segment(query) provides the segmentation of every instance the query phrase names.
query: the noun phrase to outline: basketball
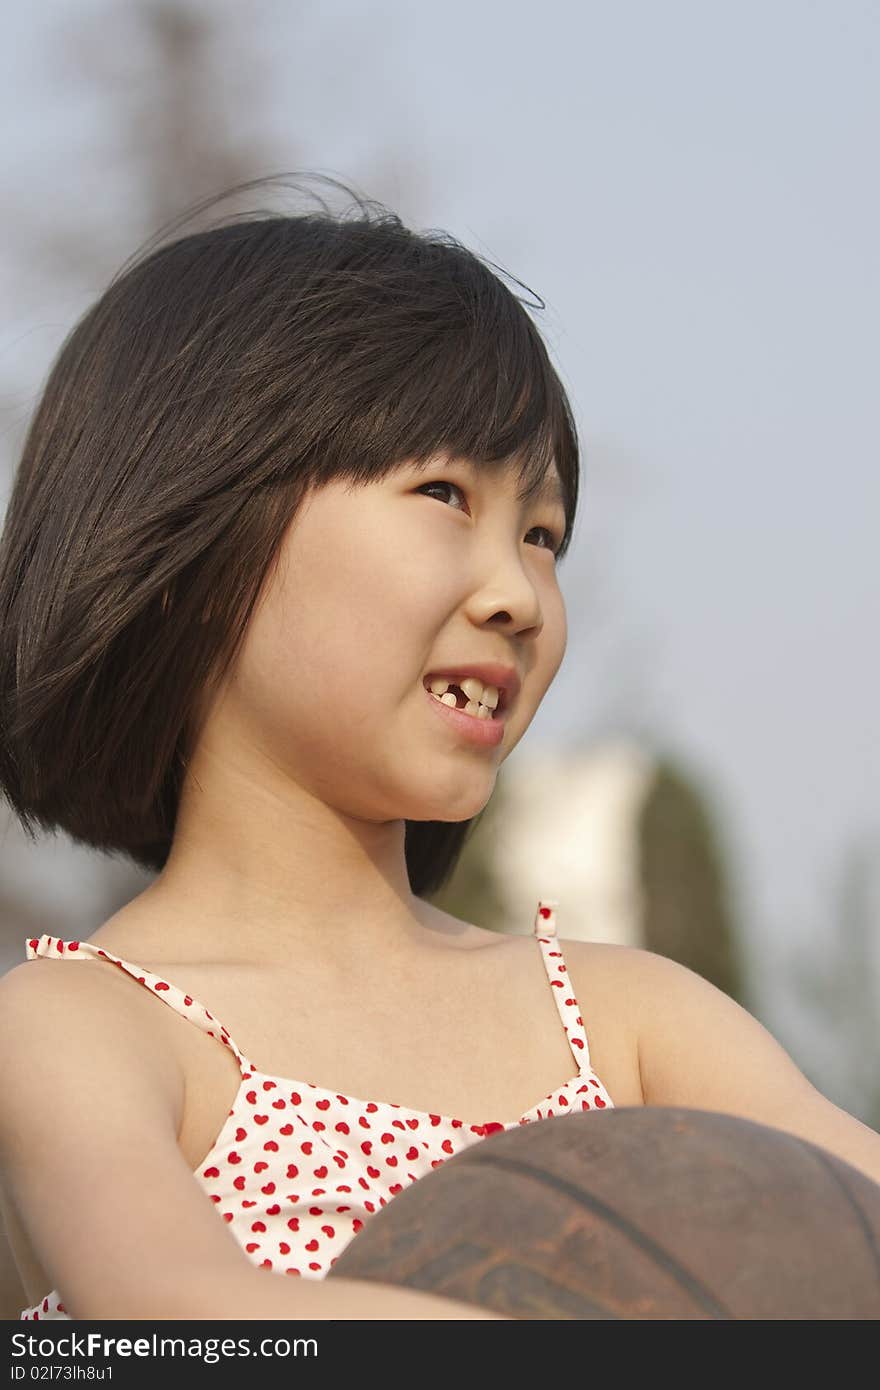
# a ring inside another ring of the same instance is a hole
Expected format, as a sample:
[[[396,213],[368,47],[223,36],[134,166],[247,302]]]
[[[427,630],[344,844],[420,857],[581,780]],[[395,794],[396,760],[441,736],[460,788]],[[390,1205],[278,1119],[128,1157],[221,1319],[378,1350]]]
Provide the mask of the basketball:
[[[414,1183],[377,1212],[340,1255],[328,1276],[376,1280],[431,1292],[525,1319],[880,1319],[880,1185],[823,1149],[782,1131],[730,1115],[692,1109],[648,1106],[555,1117],[489,1136]]]

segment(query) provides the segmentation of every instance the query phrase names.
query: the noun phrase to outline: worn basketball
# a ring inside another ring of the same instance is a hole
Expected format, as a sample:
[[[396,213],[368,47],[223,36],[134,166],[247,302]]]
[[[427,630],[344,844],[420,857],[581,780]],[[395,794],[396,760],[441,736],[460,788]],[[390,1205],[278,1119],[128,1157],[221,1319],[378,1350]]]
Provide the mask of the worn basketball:
[[[880,1319],[880,1185],[820,1147],[779,1130],[725,1114],[682,1108],[645,1106],[555,1117],[488,1136],[411,1185],[375,1214],[341,1254],[328,1276],[367,1279],[424,1290],[523,1319]]]

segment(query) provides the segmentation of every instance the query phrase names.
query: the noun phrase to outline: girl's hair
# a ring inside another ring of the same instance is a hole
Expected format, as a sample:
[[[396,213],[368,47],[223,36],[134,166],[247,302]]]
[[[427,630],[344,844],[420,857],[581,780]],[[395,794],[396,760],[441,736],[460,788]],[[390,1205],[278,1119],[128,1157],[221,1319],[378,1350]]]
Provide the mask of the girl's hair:
[[[334,215],[328,208],[300,215],[252,210],[135,254],[65,337],[27,432],[0,539],[0,789],[33,842],[33,824],[159,873],[168,857],[202,695],[229,671],[293,517],[307,492],[337,478],[365,483],[382,478],[408,458],[420,466],[445,449],[485,466],[517,460],[522,500],[532,496],[554,459],[562,481],[567,519],[560,559],[569,546],[577,501],[579,460],[576,431],[567,396],[524,305],[478,257],[445,232],[413,232],[392,212],[328,178],[353,196],[361,215]],[[441,888],[453,872],[475,819],[463,822],[406,822],[405,848],[411,890],[421,896]],[[281,178],[272,176],[228,189],[220,198]]]

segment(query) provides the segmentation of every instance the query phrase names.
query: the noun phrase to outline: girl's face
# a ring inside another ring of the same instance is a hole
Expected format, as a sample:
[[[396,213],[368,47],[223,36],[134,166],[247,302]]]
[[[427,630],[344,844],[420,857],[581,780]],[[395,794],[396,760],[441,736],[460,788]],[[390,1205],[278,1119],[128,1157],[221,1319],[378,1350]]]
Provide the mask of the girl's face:
[[[498,768],[524,734],[562,661],[568,635],[553,553],[566,527],[562,502],[551,498],[517,502],[515,468],[490,472],[460,459],[442,462],[423,471],[407,463],[380,481],[359,486],[336,480],[306,497],[285,537],[279,561],[253,614],[239,658],[203,731],[212,745],[265,778],[279,792],[288,779],[342,813],[370,821],[413,820],[461,821],[480,813],[491,795]],[[426,674],[484,661],[514,667],[522,684],[506,713],[498,745],[472,743],[432,707],[423,683]],[[217,714],[222,743],[210,729]]]

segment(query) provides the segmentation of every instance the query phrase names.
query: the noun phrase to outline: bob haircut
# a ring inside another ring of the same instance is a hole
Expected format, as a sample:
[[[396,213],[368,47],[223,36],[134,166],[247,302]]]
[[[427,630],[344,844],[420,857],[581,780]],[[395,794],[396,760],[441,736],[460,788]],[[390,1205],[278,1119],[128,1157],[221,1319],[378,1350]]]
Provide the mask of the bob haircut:
[[[0,789],[32,842],[35,825],[158,873],[167,861],[203,696],[233,665],[265,581],[273,571],[285,533],[307,492],[337,478],[363,484],[383,477],[407,460],[423,467],[445,449],[483,466],[518,463],[521,501],[533,496],[554,459],[563,485],[566,527],[559,558],[568,550],[577,502],[579,458],[576,430],[566,393],[522,301],[474,254],[445,232],[413,232],[385,207],[328,178],[354,197],[360,215],[317,211],[296,215],[253,209],[133,255],[63,340],[29,425],[0,540]],[[458,823],[406,821],[405,850],[411,891],[423,897],[446,885],[477,818]],[[272,175],[228,189],[220,198],[282,178]],[[218,201],[211,197],[182,220]]]

